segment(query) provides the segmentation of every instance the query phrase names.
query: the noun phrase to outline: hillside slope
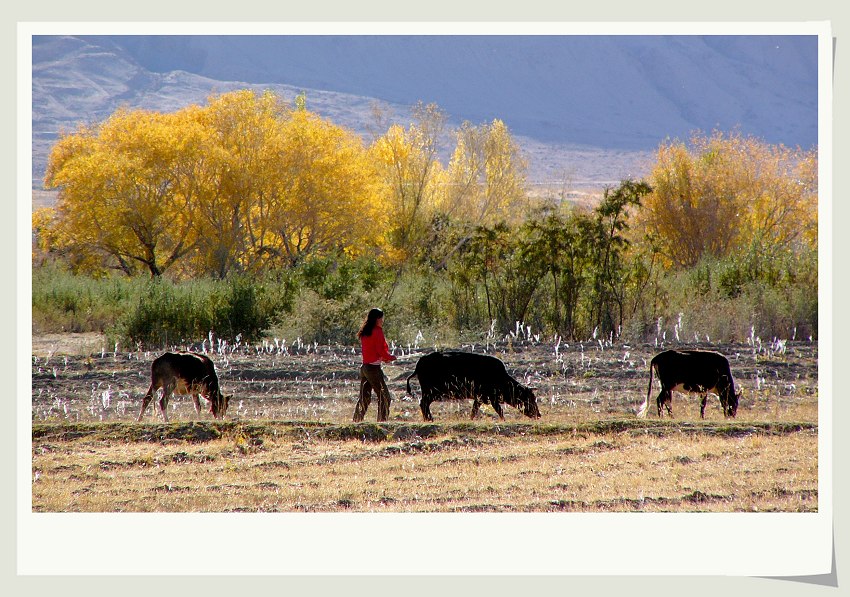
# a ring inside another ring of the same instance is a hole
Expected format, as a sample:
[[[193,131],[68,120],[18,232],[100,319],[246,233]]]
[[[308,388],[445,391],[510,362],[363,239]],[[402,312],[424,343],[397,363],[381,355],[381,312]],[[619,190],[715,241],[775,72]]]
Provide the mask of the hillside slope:
[[[693,130],[738,129],[773,142],[810,147],[817,144],[817,38],[810,36],[767,37],[681,36],[196,36],[38,36],[33,38],[33,186],[39,189],[49,148],[60,130],[73,129],[77,123],[101,120],[121,105],[167,111],[203,101],[212,93],[247,87],[272,88],[287,99],[306,90],[310,108],[367,136],[375,101],[403,118],[408,106],[419,100],[438,103],[455,122],[504,119],[530,156],[532,180],[601,184],[638,174],[649,153],[666,137],[686,138]]]

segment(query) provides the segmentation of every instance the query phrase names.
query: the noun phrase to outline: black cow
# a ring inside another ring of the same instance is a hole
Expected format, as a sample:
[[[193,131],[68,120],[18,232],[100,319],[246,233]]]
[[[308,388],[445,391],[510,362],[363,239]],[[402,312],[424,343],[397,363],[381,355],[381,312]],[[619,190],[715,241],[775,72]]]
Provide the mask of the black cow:
[[[662,418],[662,407],[666,407],[668,414],[672,417],[672,391],[700,393],[701,397],[700,415],[703,419],[708,392],[718,394],[725,417],[735,417],[741,393],[736,392],[728,360],[722,354],[712,351],[690,350],[669,350],[658,354],[651,360],[649,386],[646,399],[637,412],[638,417],[645,418],[652,386],[653,368],[661,384],[661,391],[657,398],[658,415]]]
[[[197,413],[201,413],[199,398],[202,394],[211,404],[211,412],[215,418],[224,418],[231,396],[223,396],[213,362],[204,355],[188,352],[167,352],[153,360],[151,368],[151,384],[143,400],[140,412],[137,420],[141,420],[147,406],[159,388],[163,388],[163,394],[158,403],[165,422],[168,422],[166,407],[169,399],[175,391],[184,392],[191,395]]]
[[[539,418],[540,415],[533,390],[522,385],[507,373],[504,363],[496,357],[457,351],[433,352],[420,358],[413,373],[407,379],[407,392],[411,395],[410,378],[418,377],[422,395],[420,402],[420,407],[424,420],[429,421],[433,420],[430,410],[430,403],[447,399],[473,398],[471,418],[475,418],[482,403],[489,403],[501,419],[505,419],[501,404],[506,403],[519,409],[529,418]]]

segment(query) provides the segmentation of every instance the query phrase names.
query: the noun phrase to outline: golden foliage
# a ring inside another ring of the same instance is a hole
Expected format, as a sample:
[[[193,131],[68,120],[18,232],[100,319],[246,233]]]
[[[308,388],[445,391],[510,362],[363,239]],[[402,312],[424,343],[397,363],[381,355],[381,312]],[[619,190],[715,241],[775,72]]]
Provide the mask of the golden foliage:
[[[114,267],[130,275],[146,270],[155,277],[167,271],[176,276],[212,275],[223,278],[233,271],[254,272],[270,266],[291,266],[313,253],[342,252],[353,255],[368,251],[390,262],[403,263],[424,246],[430,220],[439,212],[474,225],[518,220],[525,197],[525,164],[505,124],[498,120],[476,127],[466,122],[457,133],[457,146],[447,171],[439,161],[439,142],[448,118],[435,104],[414,106],[410,126],[392,125],[367,148],[357,135],[309,111],[302,96],[293,108],[274,93],[242,90],[209,97],[206,106],[192,105],[170,114],[121,108],[103,122],[63,135],[51,150],[44,186],[60,190],[56,213],[50,219],[41,214],[34,225],[41,251],[77,255],[77,268],[92,272]]]
[[[817,153],[768,144],[758,139],[735,133],[727,135],[716,133],[711,136],[695,135],[688,146],[679,142],[667,142],[659,147],[655,165],[650,176],[653,191],[645,200],[641,216],[647,232],[656,235],[665,255],[671,263],[680,266],[692,266],[704,255],[726,256],[755,242],[771,247],[790,247],[802,242],[816,248],[817,238]]]
[[[270,184],[267,189],[269,242],[265,244],[265,249],[286,257],[292,263],[312,252],[338,249],[353,254],[361,253],[364,249],[383,246],[382,232],[386,224],[386,211],[383,204],[378,172],[358,136],[306,110],[298,110],[283,125],[275,145],[277,174],[269,177]]]
[[[375,167],[358,136],[302,108],[294,110],[273,93],[243,90],[211,97],[206,107],[191,106],[170,114],[121,109],[97,126],[80,128],[58,140],[50,155],[45,187],[60,189],[56,218],[50,223],[42,218],[38,227],[50,249],[98,254],[107,258],[110,264],[131,275],[143,267],[155,277],[170,269],[186,275],[209,274],[223,277],[231,271],[254,271],[268,264],[295,262],[310,252],[334,249],[355,252],[384,243],[379,233],[387,215]]]
[[[419,104],[413,108],[413,122],[406,128],[397,124],[390,126],[385,134],[373,143],[370,150],[384,185],[384,191],[388,197],[388,207],[393,216],[389,223],[388,234],[390,245],[387,252],[393,261],[403,261],[421,242],[428,222],[434,214],[443,186],[444,170],[438,159],[439,139],[445,127],[446,117],[435,104]]]
[[[59,140],[50,157],[44,186],[60,190],[54,234],[61,244],[74,247],[82,252],[103,252],[114,258],[116,266],[128,273],[134,273],[140,264],[157,276],[185,252],[188,232],[185,213],[186,203],[178,184],[175,165],[179,157],[180,121],[173,116],[143,111],[129,111],[121,109],[97,127],[83,128]]]
[[[500,222],[514,223],[520,221],[525,212],[526,190],[526,164],[506,125],[496,118],[491,124],[478,126],[465,122],[457,132],[457,144],[448,167],[448,187],[442,207],[445,212],[451,216],[478,225],[490,225]]]

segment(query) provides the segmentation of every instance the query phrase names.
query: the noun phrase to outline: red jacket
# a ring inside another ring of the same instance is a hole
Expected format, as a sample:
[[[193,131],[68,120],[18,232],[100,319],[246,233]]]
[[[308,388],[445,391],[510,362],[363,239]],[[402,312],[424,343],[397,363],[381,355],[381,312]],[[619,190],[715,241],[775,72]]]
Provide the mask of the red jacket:
[[[397,359],[389,353],[389,349],[382,330],[380,327],[375,326],[370,336],[361,336],[361,341],[363,360],[363,364],[373,364],[382,361],[393,361]]]

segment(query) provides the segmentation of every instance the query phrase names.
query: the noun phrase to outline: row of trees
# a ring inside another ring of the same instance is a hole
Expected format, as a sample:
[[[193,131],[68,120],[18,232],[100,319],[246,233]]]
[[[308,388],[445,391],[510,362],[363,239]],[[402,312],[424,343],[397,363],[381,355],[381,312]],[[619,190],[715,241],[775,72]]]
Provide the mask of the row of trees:
[[[416,106],[413,122],[407,129],[395,124],[368,146],[357,135],[307,110],[302,97],[291,107],[271,92],[237,91],[212,98],[206,107],[193,106],[168,114],[137,110],[120,110],[102,123],[82,127],[58,140],[50,155],[44,186],[61,189],[58,210],[37,213],[33,223],[44,251],[65,254],[79,272],[97,273],[113,267],[133,276],[142,269],[157,277],[168,271],[178,278],[208,275],[222,278],[233,272],[257,272],[273,267],[290,267],[310,256],[339,250],[353,255],[371,253],[390,261],[403,262],[421,239],[423,224],[436,211],[479,224],[512,212],[513,205],[522,199],[525,173],[517,148],[501,120],[480,127],[465,123],[457,133],[457,147],[447,168],[442,168],[436,154],[446,117],[434,106]]]
[[[35,263],[58,257],[78,272],[101,275],[113,267],[130,276],[224,279],[242,273],[296,272],[336,321],[346,320],[346,306],[359,305],[348,292],[324,292],[352,260],[392,272],[364,288],[367,293],[382,285],[386,302],[412,271],[422,289],[413,316],[430,319],[449,312],[455,329],[488,327],[493,320],[504,328],[522,320],[569,338],[586,337],[592,332],[620,334],[627,325],[646,331],[691,291],[676,291],[663,282],[685,271],[696,272],[691,287],[707,301],[729,298],[769,286],[774,298],[793,286],[804,308],[778,307],[783,320],[807,319],[808,328],[815,327],[817,287],[817,152],[776,146],[735,132],[662,143],[646,181],[627,181],[605,191],[598,205],[588,211],[553,199],[529,197],[525,184],[526,162],[502,121],[448,130],[446,115],[435,105],[416,105],[409,125],[389,124],[385,114],[375,113],[376,127],[369,142],[306,109],[303,96],[290,106],[274,94],[239,91],[211,98],[206,107],[192,106],[170,114],[122,109],[106,120],[63,136],[51,152],[45,185],[60,190],[58,207],[34,213]],[[440,160],[444,138],[455,141],[447,163]],[[749,302],[757,310],[765,300],[763,293]]]
[[[518,321],[534,322],[539,329],[555,330],[566,337],[588,337],[591,329],[604,332],[621,329],[626,318],[633,315],[641,303],[640,298],[653,276],[654,253],[633,246],[629,238],[628,213],[652,190],[647,183],[626,181],[613,191],[606,190],[600,204],[590,212],[572,211],[546,207],[535,217],[513,227],[503,223],[477,227],[448,268],[457,313],[462,320],[454,323],[459,327],[471,327],[495,320],[502,330]]]

